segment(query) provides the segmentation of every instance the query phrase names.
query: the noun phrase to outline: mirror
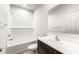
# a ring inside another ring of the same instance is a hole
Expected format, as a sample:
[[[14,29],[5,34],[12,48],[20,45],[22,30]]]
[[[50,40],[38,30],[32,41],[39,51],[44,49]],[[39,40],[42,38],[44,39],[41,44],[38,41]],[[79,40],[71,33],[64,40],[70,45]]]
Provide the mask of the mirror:
[[[49,23],[49,32],[55,32],[66,33],[79,34],[79,10],[78,12],[79,8],[79,4],[61,4],[59,5],[55,8],[50,11],[49,16],[48,23],[49,21],[48,25]]]

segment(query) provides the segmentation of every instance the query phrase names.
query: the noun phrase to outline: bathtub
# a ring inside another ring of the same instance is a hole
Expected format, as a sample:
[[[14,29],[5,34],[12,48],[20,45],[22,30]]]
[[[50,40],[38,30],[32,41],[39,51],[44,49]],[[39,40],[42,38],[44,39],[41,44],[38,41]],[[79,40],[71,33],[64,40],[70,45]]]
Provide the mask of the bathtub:
[[[35,35],[33,33],[33,29],[31,28],[11,28],[11,31],[10,36],[12,36],[8,38],[7,43],[7,49],[6,53],[9,54],[16,54],[20,53],[25,50],[27,50],[27,46],[31,44],[36,42],[36,40],[33,35]],[[14,40],[9,40],[12,39]]]
[[[27,50],[27,46],[34,43],[37,43],[37,40],[29,40],[25,42],[14,43],[10,45],[9,43],[7,46],[7,48],[6,53],[9,54],[19,54]]]

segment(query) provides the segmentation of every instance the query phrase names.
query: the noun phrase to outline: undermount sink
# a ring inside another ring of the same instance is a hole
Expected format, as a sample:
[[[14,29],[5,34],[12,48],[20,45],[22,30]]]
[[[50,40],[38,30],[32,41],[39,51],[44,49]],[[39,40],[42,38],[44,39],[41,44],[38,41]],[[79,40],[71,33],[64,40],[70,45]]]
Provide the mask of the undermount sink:
[[[49,36],[40,37],[40,41],[41,40],[45,42],[47,42],[53,45],[54,46],[60,47],[60,46],[64,44],[64,41],[60,39],[61,37],[57,35],[47,35]]]
[[[72,53],[79,53],[79,43],[75,43],[71,41],[68,41],[68,39],[72,39],[73,38],[67,37],[67,36],[63,36],[63,35],[49,35],[44,37],[37,38],[41,41],[45,43],[55,49],[62,52],[62,53],[69,53],[69,54],[72,54]],[[58,38],[58,39],[55,39]],[[58,39],[60,39],[58,40]],[[57,36],[57,37],[56,37]],[[76,39],[76,38],[75,38]]]
[[[49,41],[57,41],[57,42],[61,41],[59,37],[60,36],[55,35],[53,36],[47,36],[46,39],[47,37]]]

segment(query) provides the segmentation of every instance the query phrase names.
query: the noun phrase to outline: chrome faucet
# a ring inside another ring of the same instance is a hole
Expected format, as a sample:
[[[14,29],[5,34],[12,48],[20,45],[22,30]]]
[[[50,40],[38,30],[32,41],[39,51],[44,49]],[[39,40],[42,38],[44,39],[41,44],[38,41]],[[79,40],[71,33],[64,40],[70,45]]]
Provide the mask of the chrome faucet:
[[[12,37],[10,40],[9,38],[9,41],[13,41]]]
[[[57,41],[61,41],[60,40],[57,35],[55,38]]]
[[[48,36],[49,35],[45,34],[41,36],[40,37]]]

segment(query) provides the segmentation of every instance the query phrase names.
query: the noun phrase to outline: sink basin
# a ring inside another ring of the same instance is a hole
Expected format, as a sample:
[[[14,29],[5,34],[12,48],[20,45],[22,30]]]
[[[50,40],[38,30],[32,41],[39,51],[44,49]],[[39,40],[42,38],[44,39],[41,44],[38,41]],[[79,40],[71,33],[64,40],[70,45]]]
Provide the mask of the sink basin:
[[[50,35],[48,36],[39,38],[39,40],[45,43],[53,48],[55,48],[57,50],[63,52],[61,53],[71,54],[76,53],[77,54],[78,53],[79,55],[79,43],[75,43],[71,41],[69,41],[67,40],[71,38],[67,37],[59,35],[58,36],[58,37],[60,41],[59,41],[55,39],[56,37],[56,35],[52,35],[54,36]]]

